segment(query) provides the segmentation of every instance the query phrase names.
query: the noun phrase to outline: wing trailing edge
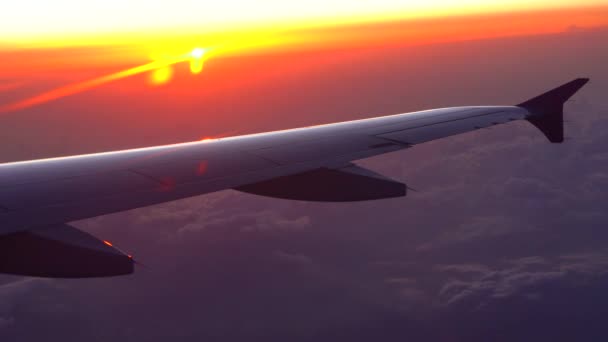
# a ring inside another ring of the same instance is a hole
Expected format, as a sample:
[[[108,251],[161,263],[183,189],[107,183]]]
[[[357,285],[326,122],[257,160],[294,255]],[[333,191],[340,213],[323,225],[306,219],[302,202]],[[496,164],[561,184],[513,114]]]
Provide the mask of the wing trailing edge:
[[[294,200],[328,202],[348,202],[372,200],[405,196],[407,192],[407,186],[404,184],[350,163],[348,166],[338,169],[322,168],[298,174],[280,177],[265,181],[238,187],[234,189],[244,192],[263,196]]]

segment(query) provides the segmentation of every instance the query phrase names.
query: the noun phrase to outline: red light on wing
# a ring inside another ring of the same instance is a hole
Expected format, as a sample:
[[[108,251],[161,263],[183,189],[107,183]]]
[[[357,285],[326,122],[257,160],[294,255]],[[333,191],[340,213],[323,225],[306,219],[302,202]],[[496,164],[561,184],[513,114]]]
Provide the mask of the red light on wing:
[[[207,161],[200,161],[198,164],[196,171],[196,174],[200,176],[201,175],[205,174],[207,170],[208,166],[208,165]]]
[[[161,182],[160,191],[165,192],[171,191],[175,188],[176,184],[176,180],[174,178],[170,177],[166,177],[162,179],[161,178]]]

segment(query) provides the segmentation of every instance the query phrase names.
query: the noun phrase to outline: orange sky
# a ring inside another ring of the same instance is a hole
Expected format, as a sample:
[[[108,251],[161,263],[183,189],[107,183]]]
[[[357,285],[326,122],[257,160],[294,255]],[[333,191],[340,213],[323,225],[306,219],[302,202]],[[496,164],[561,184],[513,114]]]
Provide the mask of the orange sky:
[[[132,43],[117,37],[115,45],[109,41],[103,44],[77,44],[73,41],[66,41],[67,46],[30,45],[26,48],[15,48],[5,47],[0,53],[2,60],[0,67],[0,91],[7,92],[24,88],[22,99],[0,102],[0,113],[13,112],[75,94],[140,73],[148,73],[147,82],[143,86],[154,86],[170,84],[174,74],[175,63],[189,63],[192,70],[198,69],[190,77],[202,77],[198,73],[209,60],[234,56],[245,56],[254,54],[283,53],[322,50],[338,50],[360,48],[368,49],[381,46],[403,46],[515,36],[546,34],[599,28],[608,26],[608,6],[521,11],[523,10],[480,14],[460,15],[363,22],[347,24],[328,24],[305,28],[291,28],[287,25],[245,30],[233,29],[222,32],[208,33],[177,32],[154,36],[141,33],[130,38],[140,37]],[[223,84],[246,84],[259,77],[270,77],[275,72],[270,64],[260,68],[259,75],[251,74],[246,78],[229,75],[208,86],[219,87]],[[205,50],[204,58],[190,59],[191,51],[196,48]],[[299,67],[314,67],[314,60],[306,64]]]
[[[401,44],[420,44],[510,36],[564,32],[568,30],[596,28],[608,25],[608,4],[604,6],[489,13],[481,15],[463,14],[433,18],[417,18],[369,21],[364,23],[315,25],[307,28],[291,28],[287,25],[264,28],[240,30],[234,28],[211,33],[193,30],[180,30],[156,34],[144,33],[110,36],[82,41],[67,40],[59,46],[45,46],[44,41],[19,48],[7,43],[9,35],[4,37],[5,47],[0,43],[3,58],[0,71],[6,77],[25,72],[31,74],[42,70],[52,72],[77,68],[110,67],[117,64],[134,66],[147,61],[165,58],[173,58],[177,55],[185,53],[196,47],[211,48],[211,55],[249,54],[268,49],[286,50],[293,49],[341,48],[345,47],[383,45],[388,43]]]

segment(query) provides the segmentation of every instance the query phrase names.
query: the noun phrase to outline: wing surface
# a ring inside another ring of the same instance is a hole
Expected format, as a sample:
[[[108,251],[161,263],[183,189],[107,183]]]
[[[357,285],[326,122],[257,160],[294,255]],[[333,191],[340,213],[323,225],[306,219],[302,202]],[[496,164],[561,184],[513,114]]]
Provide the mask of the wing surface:
[[[354,165],[352,161],[408,148],[425,142],[517,120],[527,120],[542,131],[551,142],[563,142],[563,103],[589,80],[578,79],[516,106],[482,106],[445,108],[288,130],[189,143],[77,156],[0,164],[0,272],[57,277],[82,277],[127,274],[133,272],[133,262],[130,257],[100,240],[65,223],[72,221],[227,189],[233,189],[265,196],[290,199],[318,201],[356,201],[405,196],[408,188],[403,184]]]
[[[527,117],[527,111],[521,107],[506,106],[502,107],[457,107],[404,114],[312,127],[199,142],[106,153],[4,164],[0,165],[0,234],[6,234],[135,208],[232,188],[237,188],[270,180],[274,178],[300,174],[315,170],[340,168],[352,161],[407,148],[419,143]]]

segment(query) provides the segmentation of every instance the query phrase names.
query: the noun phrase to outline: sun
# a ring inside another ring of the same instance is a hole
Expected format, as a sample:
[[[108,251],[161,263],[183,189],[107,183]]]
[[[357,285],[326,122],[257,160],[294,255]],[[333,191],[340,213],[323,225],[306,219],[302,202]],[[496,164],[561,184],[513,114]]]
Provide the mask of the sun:
[[[191,58],[190,59],[190,70],[192,74],[198,74],[202,71],[203,67],[204,57],[206,50],[202,48],[198,47],[192,50],[190,54]]]
[[[205,50],[201,48],[197,47],[192,50],[191,55],[194,58],[198,59],[202,58],[205,53]]]

